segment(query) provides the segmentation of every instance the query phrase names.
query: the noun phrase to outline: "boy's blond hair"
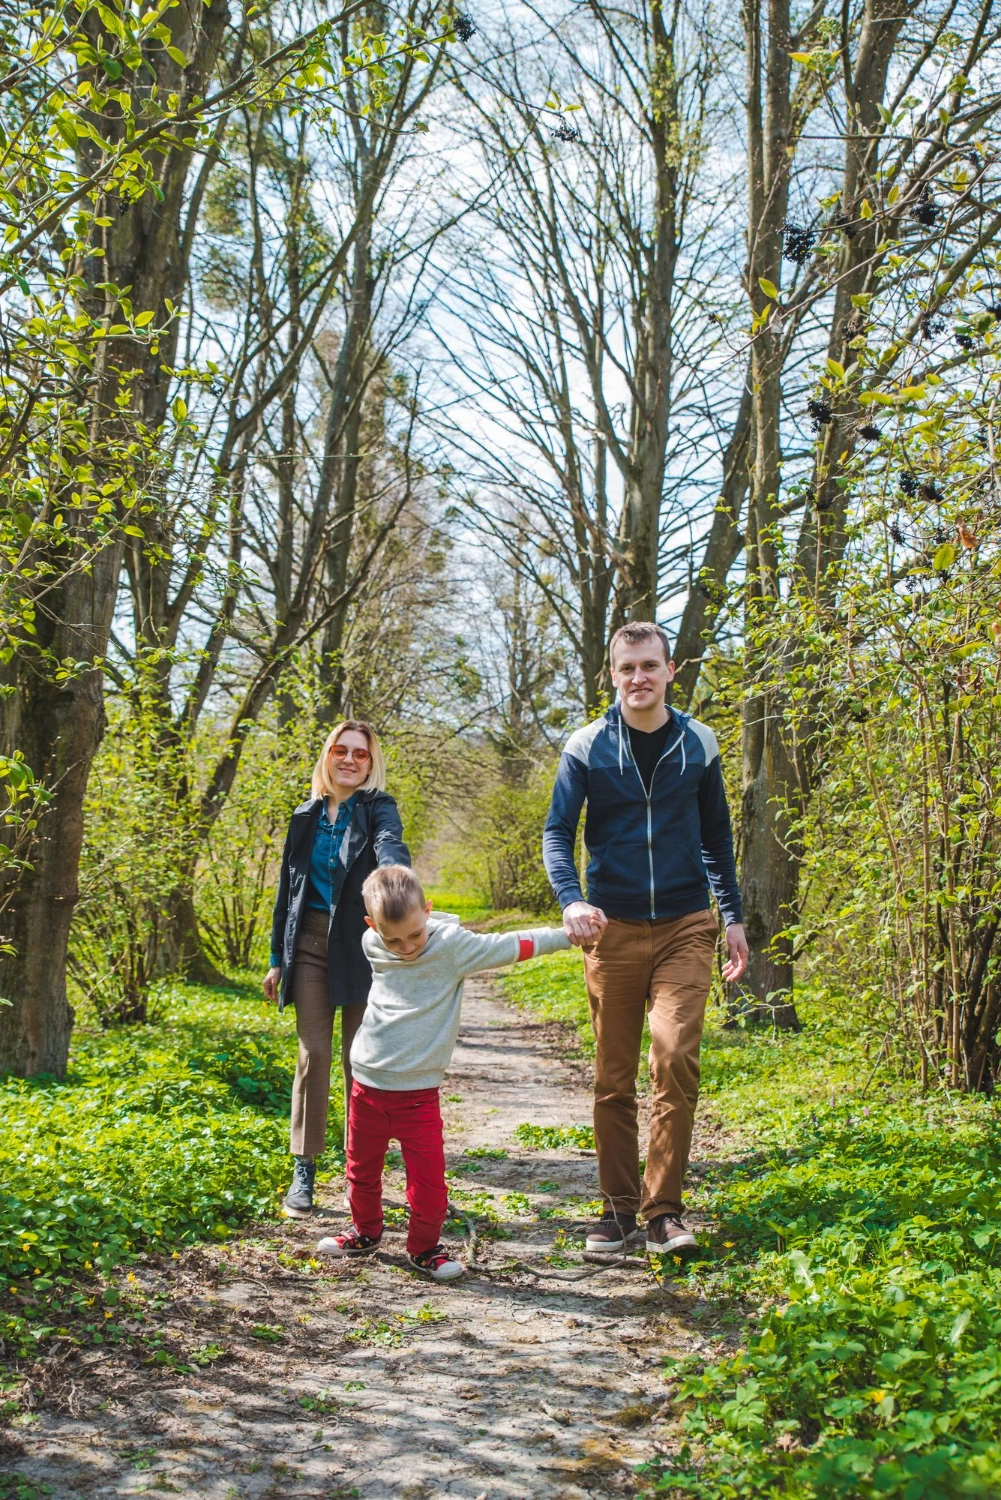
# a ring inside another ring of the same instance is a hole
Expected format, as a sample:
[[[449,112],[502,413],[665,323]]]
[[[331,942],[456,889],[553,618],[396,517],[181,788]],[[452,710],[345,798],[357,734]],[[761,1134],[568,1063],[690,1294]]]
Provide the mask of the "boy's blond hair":
[[[402,865],[390,865],[377,868],[367,877],[362,886],[362,894],[367,914],[376,925],[400,922],[417,907],[423,912],[426,900],[420,881],[409,867]]]

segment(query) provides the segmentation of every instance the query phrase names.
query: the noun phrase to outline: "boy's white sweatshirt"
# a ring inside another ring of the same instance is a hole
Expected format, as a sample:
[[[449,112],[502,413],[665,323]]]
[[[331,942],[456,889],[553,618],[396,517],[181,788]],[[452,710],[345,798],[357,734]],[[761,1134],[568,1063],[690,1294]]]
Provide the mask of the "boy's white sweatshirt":
[[[374,974],[364,1017],[352,1044],[350,1058],[353,1076],[367,1086],[392,1092],[438,1087],[451,1057],[459,1027],[463,980],[470,974],[571,947],[562,929],[539,929],[501,934],[480,934],[463,929],[454,916],[442,915],[429,918],[427,944],[416,958],[404,961],[385,947],[375,930],[367,929],[362,946]]]

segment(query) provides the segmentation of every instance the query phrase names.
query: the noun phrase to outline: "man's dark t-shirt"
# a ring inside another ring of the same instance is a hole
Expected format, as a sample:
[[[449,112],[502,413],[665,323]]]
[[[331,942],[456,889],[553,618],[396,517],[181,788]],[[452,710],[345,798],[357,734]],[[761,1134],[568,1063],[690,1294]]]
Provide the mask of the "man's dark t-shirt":
[[[666,749],[669,732],[672,726],[670,716],[662,727],[649,733],[627,726],[631,751],[648,795],[649,796],[654,768]]]

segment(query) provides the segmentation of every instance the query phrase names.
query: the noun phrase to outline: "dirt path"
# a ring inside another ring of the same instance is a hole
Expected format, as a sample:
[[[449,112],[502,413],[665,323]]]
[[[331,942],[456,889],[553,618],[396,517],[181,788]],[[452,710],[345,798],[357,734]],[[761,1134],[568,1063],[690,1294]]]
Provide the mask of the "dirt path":
[[[401,1172],[391,1171],[386,1194],[394,1224],[376,1260],[323,1265],[308,1258],[319,1234],[346,1221],[339,1178],[323,1186],[324,1221],[261,1226],[226,1246],[143,1263],[120,1282],[123,1297],[108,1318],[144,1344],[70,1352],[36,1391],[38,1420],[22,1434],[24,1456],[0,1460],[60,1500],[154,1493],[229,1500],[300,1496],[549,1500],[637,1493],[633,1468],[669,1436],[670,1414],[658,1359],[665,1350],[698,1347],[689,1315],[692,1291],[658,1287],[642,1261],[611,1268],[586,1265],[573,1241],[595,1192],[594,1155],[571,1149],[527,1150],[513,1135],[519,1124],[563,1126],[589,1121],[586,1084],[554,1053],[551,1028],[534,1025],[492,996],[488,982],[469,983],[459,1046],[444,1087],[451,1197],[478,1232],[450,1237],[470,1266],[466,1279],[448,1288],[430,1284],[406,1268],[403,1253]],[[506,1156],[468,1155],[480,1147]]]

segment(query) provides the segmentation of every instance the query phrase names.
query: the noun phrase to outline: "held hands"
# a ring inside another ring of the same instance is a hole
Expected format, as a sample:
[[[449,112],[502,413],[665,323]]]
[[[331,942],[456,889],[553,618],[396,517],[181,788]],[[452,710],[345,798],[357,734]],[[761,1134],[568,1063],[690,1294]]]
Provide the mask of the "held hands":
[[[265,1000],[272,1003],[277,1000],[278,990],[281,973],[280,966],[270,968],[262,983],[263,996]]]
[[[583,948],[589,948],[597,942],[607,925],[607,918],[602,910],[584,901],[577,901],[569,904],[563,911],[563,924],[565,933],[573,945]]]
[[[731,924],[727,926],[725,934],[729,958],[722,968],[722,977],[729,983],[735,982],[748,970],[749,950],[743,926],[739,924]]]

